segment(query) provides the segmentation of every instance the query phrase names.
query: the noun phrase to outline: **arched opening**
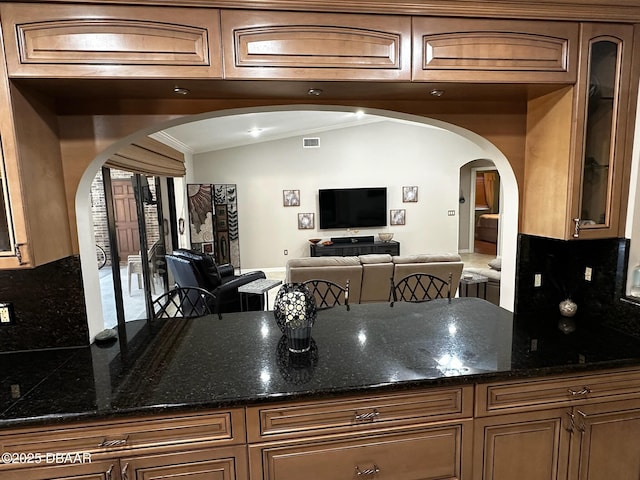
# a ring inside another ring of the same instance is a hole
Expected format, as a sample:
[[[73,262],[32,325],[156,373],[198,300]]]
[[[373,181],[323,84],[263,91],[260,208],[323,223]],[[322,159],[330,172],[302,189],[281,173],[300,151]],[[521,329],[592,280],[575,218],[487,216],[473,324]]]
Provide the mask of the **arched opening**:
[[[433,140],[435,134],[447,137],[447,144],[457,146],[447,152],[440,151],[434,142],[422,151],[423,157],[437,158],[446,167],[443,171],[449,172],[447,182],[451,187],[437,193],[444,201],[438,204],[452,206],[437,213],[446,220],[449,209],[455,209],[459,200],[459,172],[461,167],[473,159],[482,158],[492,161],[500,173],[505,201],[502,213],[501,246],[504,263],[502,269],[503,285],[500,302],[501,306],[512,310],[514,295],[518,202],[518,190],[514,173],[506,157],[490,142],[469,130],[438,120],[385,110],[367,109],[367,114],[396,129],[405,128],[411,131],[414,137],[429,137]],[[76,194],[76,206],[80,256],[90,258],[94,255],[93,232],[87,200],[91,181],[106,159],[115,152],[140,137],[181,125],[207,119],[232,119],[239,115],[273,112],[297,112],[304,111],[357,113],[356,107],[299,105],[301,106],[267,107],[226,110],[173,120],[139,131],[112,144],[97,157],[85,171]],[[88,262],[83,262],[83,275],[87,305],[100,305],[97,269]],[[429,168],[418,168],[406,172],[402,181],[397,176],[393,187],[399,191],[404,187],[417,184],[419,179],[429,178]],[[407,153],[398,148],[394,151],[385,151],[387,162],[369,158],[370,170],[381,168],[394,169],[400,156]],[[92,308],[88,313],[91,338],[104,327],[99,308]],[[420,247],[420,234],[411,234],[410,227],[404,229],[406,253],[416,253]],[[457,219],[448,220],[454,234],[439,250],[453,251],[458,249],[458,234]],[[292,232],[297,245],[306,245],[310,232],[296,229]],[[255,238],[256,234],[250,227],[259,223],[243,217],[241,221],[247,233],[246,237]],[[315,209],[314,190],[308,182],[306,190],[311,197],[301,199],[308,202],[310,213]],[[343,157],[342,161],[347,162],[359,154],[356,143]],[[428,211],[428,196],[421,193],[419,207]],[[187,172],[187,182],[198,183],[198,172],[193,172]],[[247,255],[247,267],[261,267],[251,256]],[[428,234],[435,239],[440,229],[437,225]],[[262,212],[256,212],[249,206],[247,212],[260,217]],[[277,177],[278,171],[271,168],[271,175]],[[283,192],[278,188],[273,189],[280,197]],[[408,214],[421,214],[416,209],[413,213],[407,208]],[[210,182],[211,178],[201,178],[205,182]],[[184,187],[179,195],[186,194]],[[394,197],[394,202],[403,202]]]

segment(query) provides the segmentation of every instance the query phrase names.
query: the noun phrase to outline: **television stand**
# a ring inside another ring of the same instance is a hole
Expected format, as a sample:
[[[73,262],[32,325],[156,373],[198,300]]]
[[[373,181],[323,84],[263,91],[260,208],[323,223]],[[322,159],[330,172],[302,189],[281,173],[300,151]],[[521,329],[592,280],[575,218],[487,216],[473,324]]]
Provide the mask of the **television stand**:
[[[333,243],[332,245],[310,244],[310,257],[333,256],[353,256],[369,254],[381,254],[400,255],[400,244],[396,241],[390,241],[388,242],[372,242],[340,243]]]

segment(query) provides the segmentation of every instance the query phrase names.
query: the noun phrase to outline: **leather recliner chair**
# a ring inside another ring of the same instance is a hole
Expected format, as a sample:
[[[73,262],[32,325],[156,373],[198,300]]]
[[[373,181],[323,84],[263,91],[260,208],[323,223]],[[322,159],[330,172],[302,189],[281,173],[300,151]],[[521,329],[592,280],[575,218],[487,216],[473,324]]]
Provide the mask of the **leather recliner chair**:
[[[216,300],[213,310],[220,318],[222,313],[241,311],[240,295],[238,291],[239,287],[258,279],[263,279],[267,276],[261,271],[257,271],[236,275],[233,265],[229,264],[218,265],[211,255],[191,251],[184,249],[173,250],[172,255],[166,255],[167,265],[177,285],[183,287],[200,287],[212,293]],[[248,300],[248,310],[257,310],[261,309],[261,297],[252,295]]]

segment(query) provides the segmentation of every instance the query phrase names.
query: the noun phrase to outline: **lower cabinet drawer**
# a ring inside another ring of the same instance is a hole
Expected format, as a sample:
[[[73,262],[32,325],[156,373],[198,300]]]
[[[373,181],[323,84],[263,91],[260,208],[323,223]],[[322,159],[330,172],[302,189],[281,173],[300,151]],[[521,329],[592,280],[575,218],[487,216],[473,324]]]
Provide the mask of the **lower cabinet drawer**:
[[[471,445],[470,440],[471,420],[455,424],[399,434],[374,435],[361,438],[291,444],[266,444],[249,446],[251,479],[276,480],[291,480],[303,478],[307,480],[352,480],[356,478],[374,477],[378,480],[419,480],[463,478],[470,469]]]
[[[232,410],[190,415],[177,415],[170,417],[141,417],[105,423],[95,422],[69,425],[62,428],[24,429],[3,433],[0,437],[0,447],[3,452],[22,453],[65,452],[84,452],[95,454],[125,452],[133,448],[160,448],[165,447],[173,448],[179,445],[195,444],[220,445],[242,444],[246,442],[245,431],[244,412],[241,408]]]
[[[257,406],[247,408],[247,433],[249,442],[263,442],[290,438],[298,439],[304,436],[314,436],[338,433],[369,432],[405,426],[414,426],[437,421],[449,421],[472,417],[473,408],[473,386],[461,386],[453,388],[436,389],[412,393],[389,394],[376,397],[362,397],[346,398],[339,402],[333,401],[320,402],[318,401]]]
[[[567,405],[579,405],[591,400],[607,401],[640,398],[640,373],[636,369],[630,370],[609,371],[605,373],[596,373],[548,378],[537,380],[530,379],[521,381],[507,382],[478,385],[476,415],[481,416],[504,413],[531,411],[541,407],[548,408]]]

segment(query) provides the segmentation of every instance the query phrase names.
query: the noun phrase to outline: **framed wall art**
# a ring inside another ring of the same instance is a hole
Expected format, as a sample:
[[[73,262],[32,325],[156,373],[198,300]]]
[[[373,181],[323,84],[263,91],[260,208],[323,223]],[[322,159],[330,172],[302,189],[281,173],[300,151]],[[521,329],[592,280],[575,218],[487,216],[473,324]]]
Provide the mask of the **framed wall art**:
[[[390,225],[405,225],[406,215],[406,210],[404,209],[392,209],[394,210],[390,210]]]
[[[283,206],[287,207],[294,206],[300,206],[300,190],[283,190]]]
[[[417,202],[418,200],[418,187],[416,186],[403,186],[402,195],[402,200],[404,203],[411,202]]]
[[[315,229],[314,213],[298,213],[298,229]]]

